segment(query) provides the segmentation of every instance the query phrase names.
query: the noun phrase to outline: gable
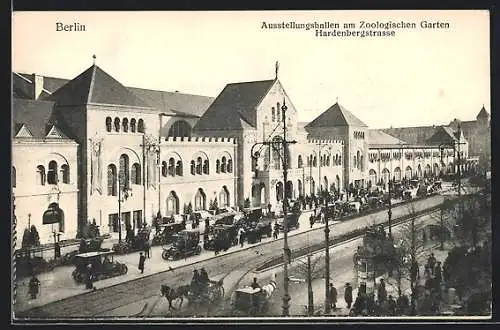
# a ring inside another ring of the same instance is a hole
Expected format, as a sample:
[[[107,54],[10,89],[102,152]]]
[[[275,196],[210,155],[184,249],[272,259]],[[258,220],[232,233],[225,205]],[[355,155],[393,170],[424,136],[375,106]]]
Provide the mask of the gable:
[[[17,138],[29,138],[33,137],[33,135],[30,131],[26,126],[27,125],[21,124],[21,126],[17,132],[15,136]]]
[[[46,136],[48,138],[67,138],[56,126],[52,125],[48,132]]]
[[[332,106],[322,113],[315,119],[305,126],[305,128],[322,127],[366,127],[368,126],[348,110],[341,105],[337,102]]]

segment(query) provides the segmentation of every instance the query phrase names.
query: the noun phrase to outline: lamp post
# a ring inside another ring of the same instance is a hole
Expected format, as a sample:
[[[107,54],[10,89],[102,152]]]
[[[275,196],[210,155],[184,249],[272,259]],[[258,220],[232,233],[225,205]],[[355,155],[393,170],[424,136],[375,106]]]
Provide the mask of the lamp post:
[[[389,197],[388,204],[389,208],[388,213],[389,238],[392,239],[392,199],[391,197],[393,182],[389,177],[388,187],[388,191]]]
[[[254,152],[254,148],[259,145],[275,147],[282,148],[283,153],[279,152],[278,153],[282,161],[283,167],[283,215],[284,213],[283,227],[284,237],[283,242],[284,262],[283,266],[284,280],[284,287],[283,285],[284,292],[282,300],[282,316],[289,316],[289,303],[290,299],[289,290],[288,263],[290,262],[291,254],[288,244],[288,223],[287,219],[288,201],[286,191],[286,187],[288,176],[288,145],[297,143],[294,141],[290,141],[286,139],[286,114],[287,108],[284,98],[283,105],[281,108],[282,112],[283,134],[283,139],[280,141],[272,141],[257,142],[252,146],[251,155],[254,158],[258,158],[260,154]]]
[[[328,218],[325,213],[325,227],[324,231],[325,235],[325,294],[324,307],[325,313],[330,313],[331,309],[329,295],[329,289],[330,269],[329,246],[329,231],[330,233]],[[319,155],[319,169],[318,173],[319,177],[320,195],[322,194],[321,175],[321,165],[322,167],[321,154],[322,148],[328,145],[323,143],[316,143],[319,147],[318,153]],[[326,197],[325,199],[324,204],[327,205]],[[325,187],[325,190],[328,191],[328,187]]]
[[[118,224],[119,238],[119,242],[120,244],[122,240],[121,213],[121,205],[128,197],[132,195],[132,191],[131,189],[127,187],[125,182],[123,183],[124,185],[122,189],[121,175],[119,173],[118,178]]]

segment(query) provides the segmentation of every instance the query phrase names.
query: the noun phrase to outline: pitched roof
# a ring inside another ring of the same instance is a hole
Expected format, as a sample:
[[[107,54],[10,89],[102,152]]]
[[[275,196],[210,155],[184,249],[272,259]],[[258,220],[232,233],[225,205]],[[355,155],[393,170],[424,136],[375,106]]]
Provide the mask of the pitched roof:
[[[43,76],[43,88],[47,90],[48,92],[52,93],[54,92],[65,84],[71,80],[67,79],[59,78]],[[20,75],[29,80],[32,81],[34,75],[30,74],[20,73]]]
[[[51,118],[54,105],[54,102],[39,100],[17,99],[13,99],[13,123],[14,125],[13,136],[15,136],[23,125],[32,133],[34,138],[45,138],[52,125]]]
[[[478,119],[481,118],[489,118],[489,116],[488,112],[485,110],[484,105],[478,114],[476,118]]]
[[[445,126],[439,126],[436,130],[435,132],[426,142],[430,144],[452,143],[453,143],[458,140],[453,129],[449,127]]]
[[[406,142],[402,140],[390,135],[386,133],[381,130],[375,129],[369,129],[368,132],[368,141],[370,146],[385,145],[395,145],[406,144]]]
[[[59,105],[68,106],[88,104],[93,104],[120,105],[137,107],[150,108],[150,106],[136,96],[128,89],[96,65],[92,66],[60,88],[49,97],[47,99],[55,102]]]
[[[342,106],[337,102],[332,106],[321,114],[315,119],[307,125],[305,126],[306,128],[315,127],[341,127],[350,126],[363,127],[367,127],[367,125],[349,111]]]
[[[436,126],[422,126],[418,127],[408,127],[392,128],[382,129],[383,132],[390,135],[402,140],[409,144],[416,145],[425,144],[430,137],[432,137],[436,130]]]
[[[128,88],[134,94],[149,105],[166,113],[168,113],[199,117],[201,117],[208,108],[215,98],[211,97],[174,92],[170,92],[130,87]]]
[[[212,103],[195,126],[195,130],[228,129],[240,129],[246,127],[256,127],[256,108],[261,101],[265,96],[276,80],[266,80],[264,81],[258,81],[228,84]]]

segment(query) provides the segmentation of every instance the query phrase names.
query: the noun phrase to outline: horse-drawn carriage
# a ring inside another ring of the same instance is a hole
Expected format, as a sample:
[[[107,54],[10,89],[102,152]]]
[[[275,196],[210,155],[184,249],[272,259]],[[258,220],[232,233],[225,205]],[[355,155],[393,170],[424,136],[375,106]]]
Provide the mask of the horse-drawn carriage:
[[[173,241],[172,245],[168,248],[164,247],[162,254],[162,258],[165,260],[173,259],[174,260],[178,260],[190,256],[194,255],[198,255],[201,253],[200,240],[200,235],[198,229],[191,230],[185,229],[174,235],[173,236]]]
[[[176,288],[165,285],[161,285],[160,292],[162,297],[165,297],[169,303],[169,310],[173,308],[172,302],[180,299],[179,309],[181,308],[185,297],[188,299],[188,305],[207,305],[209,306],[221,301],[225,293],[222,280],[216,281],[208,280],[207,285],[203,287],[194,284],[188,285],[182,285]]]
[[[167,224],[159,225],[153,237],[152,242],[152,246],[162,245],[170,244],[173,240],[173,236],[185,228],[185,224],[181,223],[169,223]]]
[[[227,225],[222,224],[218,225],[214,225],[211,229],[208,236],[208,240],[204,240],[203,247],[205,250],[214,251],[219,243],[220,249],[225,250],[229,248],[238,244],[238,230],[236,226],[232,225]]]
[[[122,241],[113,245],[113,251],[118,254],[125,254],[130,252],[134,252],[144,250],[145,244],[149,243],[151,231],[148,227],[145,227],[138,229],[137,235],[134,235],[133,229],[127,227],[127,235],[125,241]]]
[[[94,281],[97,281],[126,274],[128,270],[127,265],[113,261],[113,256],[114,252],[110,251],[102,252],[96,251],[98,252],[89,252],[76,255],[74,259],[75,269],[72,273],[73,279],[78,283],[84,282],[89,273],[89,265],[91,266],[90,269]]]
[[[269,306],[269,301],[272,295],[277,288],[277,283],[273,280],[268,284],[261,288],[253,288],[249,286],[247,287],[237,289],[234,294],[232,301],[232,316],[250,316],[252,317],[261,315],[267,311]]]

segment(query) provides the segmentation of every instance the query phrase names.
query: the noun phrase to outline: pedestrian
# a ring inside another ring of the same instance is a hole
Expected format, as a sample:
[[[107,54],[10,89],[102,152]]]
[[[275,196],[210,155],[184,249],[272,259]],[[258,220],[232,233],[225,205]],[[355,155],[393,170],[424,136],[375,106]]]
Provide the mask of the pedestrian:
[[[274,238],[275,239],[277,239],[279,234],[279,227],[277,222],[275,222],[274,229],[274,234],[273,232]]]
[[[387,291],[386,291],[384,279],[381,279],[379,285],[377,293],[378,295],[377,297],[379,302],[384,302],[387,298]]]
[[[313,228],[314,222],[315,222],[314,217],[313,213],[312,215],[311,213],[309,220],[310,224],[310,228]]]
[[[346,283],[345,287],[344,296],[345,301],[347,305],[347,308],[350,309],[352,304],[353,299],[352,294],[353,289],[350,283]]]
[[[414,284],[420,277],[419,274],[419,268],[418,264],[416,260],[413,260],[411,263],[411,269],[410,271],[411,275],[411,279]]]
[[[430,279],[431,277],[431,272],[430,268],[428,264],[425,265],[424,274],[424,280],[426,281]]]
[[[337,295],[337,290],[333,285],[333,283],[330,283],[329,298],[330,302],[330,306],[332,309],[336,309]]]
[[[149,241],[148,240],[144,242],[144,249],[145,257],[149,259],[150,257],[151,246]]]
[[[93,279],[94,275],[93,272],[93,268],[92,264],[88,264],[87,266],[86,283],[86,288],[89,289],[95,289],[93,285]]]
[[[432,252],[428,259],[427,264],[429,267],[432,276],[433,274],[434,276],[434,270],[436,262],[436,258],[435,258],[433,253]]]
[[[241,247],[245,246],[244,245],[244,241],[245,237],[244,236],[244,232],[243,228],[240,228],[239,235],[239,242]]]
[[[391,317],[392,316],[396,315],[396,302],[391,294],[390,296],[389,294],[388,301],[388,313]]]
[[[145,261],[145,257],[141,251],[140,255],[138,268],[141,272],[142,275],[144,272]]]
[[[36,299],[39,292],[40,282],[37,277],[33,274],[33,275],[29,282],[29,293],[31,297],[31,299]]]
[[[442,275],[441,262],[437,262],[436,267],[435,265],[434,275],[437,283],[440,284],[442,280]]]
[[[61,257],[61,248],[59,242],[56,242],[54,246],[55,252],[54,250],[55,258],[56,259],[57,259]]]

